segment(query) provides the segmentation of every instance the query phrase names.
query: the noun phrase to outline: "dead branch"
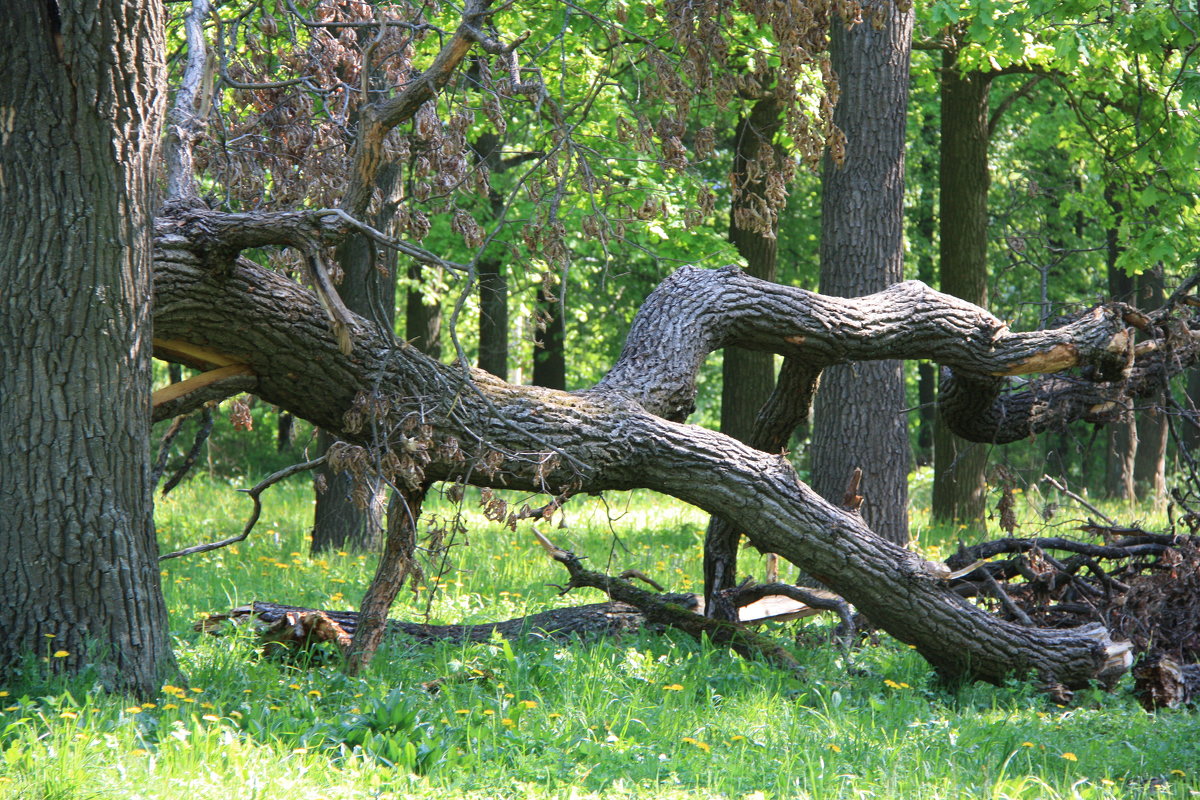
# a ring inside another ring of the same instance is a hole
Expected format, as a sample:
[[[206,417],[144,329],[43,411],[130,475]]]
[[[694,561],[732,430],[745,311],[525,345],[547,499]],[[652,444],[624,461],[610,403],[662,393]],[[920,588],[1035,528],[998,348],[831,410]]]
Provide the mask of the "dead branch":
[[[210,551],[231,545],[246,539],[254,528],[261,514],[261,504],[260,495],[268,488],[278,482],[299,472],[312,469],[324,462],[326,457],[322,456],[313,460],[289,466],[274,473],[250,489],[242,491],[249,495],[253,503],[253,510],[241,533],[232,537],[171,552],[160,556],[159,561]]]
[[[1081,505],[1090,511],[1110,526],[1115,526],[1116,522],[1111,518],[1106,515],[1092,504],[1077,494],[1069,490],[1061,483],[1049,475],[1042,475],[1042,481],[1047,482],[1058,491]]]
[[[161,493],[164,497],[167,494],[181,482],[196,462],[202,448],[213,428],[214,422],[211,407],[206,407],[201,415],[200,424],[192,445],[181,464],[163,486]]]
[[[660,596],[637,588],[625,581],[599,572],[586,570],[577,556],[556,546],[535,528],[534,532],[538,541],[551,557],[566,568],[571,578],[563,591],[581,587],[591,587],[605,592],[612,599],[638,608],[650,622],[666,625],[681,630],[698,639],[706,636],[715,643],[728,646],[746,658],[761,657],[779,667],[794,671],[799,670],[799,665],[789,653],[769,638],[754,633],[735,623],[707,618],[690,610],[679,602],[680,598],[673,595]]]

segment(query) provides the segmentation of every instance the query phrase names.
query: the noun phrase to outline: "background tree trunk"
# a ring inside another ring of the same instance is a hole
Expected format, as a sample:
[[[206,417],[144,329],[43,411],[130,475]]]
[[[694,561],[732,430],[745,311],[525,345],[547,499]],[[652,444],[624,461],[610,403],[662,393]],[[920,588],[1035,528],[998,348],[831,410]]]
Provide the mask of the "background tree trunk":
[[[874,292],[902,280],[904,165],[907,101],[913,13],[888,4],[886,24],[879,30],[864,22],[849,31],[835,21],[831,38],[832,63],[842,89],[834,120],[847,137],[844,163],[838,168],[827,155],[823,175],[821,255],[821,292],[846,297]],[[874,531],[892,542],[905,543],[908,539],[907,478],[910,460],[902,367],[898,360],[827,367],[816,396],[814,428],[811,447],[813,488],[832,503],[841,503],[854,468],[862,468],[863,519]]]
[[[739,121],[735,135],[736,145],[730,183],[736,186],[731,203],[729,238],[745,261],[745,272],[755,277],[774,282],[777,272],[777,238],[742,226],[739,221],[739,209],[750,206],[753,198],[764,192],[763,178],[752,178],[751,164],[764,157],[773,162],[775,156],[773,140],[782,123],[779,103],[773,97],[756,101],[750,112]],[[731,347],[724,351],[722,364],[721,431],[743,442],[749,441],[756,416],[770,395],[775,383],[774,354]],[[771,156],[760,152],[767,147]]]
[[[355,478],[348,473],[332,470],[326,463],[314,470],[316,496],[311,543],[311,553],[342,549],[371,550],[377,548],[382,539],[384,497],[387,488],[375,477],[372,485],[359,489],[359,501],[355,500]],[[388,335],[394,333],[395,321],[397,255],[393,252],[380,250],[365,236],[353,233],[335,249],[335,257],[344,275],[337,291],[347,308],[371,322]],[[393,220],[398,199],[399,167],[395,164],[387,164],[379,171],[379,189],[385,199],[373,223],[377,229],[394,234]],[[323,455],[337,439],[322,429],[318,435],[318,449]]]
[[[1169,427],[1165,406],[1164,396],[1161,392],[1143,402],[1153,406],[1137,416],[1136,428],[1137,446],[1134,462],[1134,483],[1142,499],[1151,498],[1158,504],[1166,500],[1165,466]],[[1165,300],[1162,264],[1160,264],[1138,276],[1137,303],[1143,308],[1151,309],[1160,307]]]
[[[5,590],[0,598],[0,684],[10,677],[23,655],[47,656],[50,670],[95,668],[105,684],[152,697],[173,666],[153,528],[149,452],[152,167],[160,137],[165,87],[162,4],[156,0],[99,0],[95,2],[9,3],[0,17],[0,118],[7,120],[0,160],[0,332],[5,344],[0,361],[0,574]]]
[[[939,272],[940,290],[985,308],[987,304],[988,185],[989,98],[990,77],[978,72],[960,73],[956,50],[943,53],[941,84],[940,198],[940,263]],[[931,511],[934,520],[984,528],[987,493],[986,476],[987,446],[968,443],[951,433],[939,419],[934,438],[934,478]]]
[[[1108,444],[1108,456],[1106,460],[1106,492],[1109,497],[1129,502],[1135,501],[1134,465],[1138,442],[1138,434],[1131,408],[1122,419],[1110,425],[1106,432]],[[1135,303],[1135,280],[1117,266],[1117,259],[1120,253],[1117,243],[1118,231],[1116,225],[1107,230],[1107,271],[1109,295],[1112,300]]]
[[[423,353],[440,360],[442,355],[442,345],[440,333],[441,323],[441,305],[439,301],[427,302],[425,294],[418,288],[412,288],[407,291],[405,325],[405,339]],[[423,267],[415,262],[409,266],[408,277],[420,281],[422,269],[435,269],[431,267]]]
[[[535,304],[545,325],[544,330],[538,332],[537,337],[543,346],[534,348],[532,375],[532,385],[566,391],[565,328],[563,298],[558,295],[549,300],[543,296],[543,289],[539,288],[536,292]]]

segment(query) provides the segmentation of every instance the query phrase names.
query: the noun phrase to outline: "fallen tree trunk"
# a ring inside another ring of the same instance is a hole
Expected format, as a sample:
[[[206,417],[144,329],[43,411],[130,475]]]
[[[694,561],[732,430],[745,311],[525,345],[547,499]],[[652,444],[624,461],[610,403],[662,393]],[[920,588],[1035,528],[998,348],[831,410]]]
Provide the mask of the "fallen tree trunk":
[[[988,312],[911,281],[856,300],[831,298],[750,278],[734,268],[678,270],[645,301],[617,364],[595,388],[573,393],[510,385],[490,375],[432,361],[414,348],[349,320],[350,353],[343,352],[314,294],[288,279],[243,260],[210,264],[174,222],[161,223],[156,262],[155,331],[159,339],[185,342],[253,371],[256,394],[355,445],[364,465],[380,465],[387,481],[413,490],[439,479],[559,494],[643,487],[666,493],[738,523],[758,549],[778,553],[812,574],[901,641],[912,644],[941,674],[998,681],[1012,674],[1032,672],[1072,687],[1110,678],[1127,668],[1127,653],[1100,626],[1071,630],[1030,628],[998,620],[962,599],[941,579],[945,571],[870,531],[857,516],[831,505],[802,483],[785,458],[753,449],[712,431],[679,423],[694,407],[696,371],[708,352],[730,345],[768,350],[818,366],[839,361],[886,358],[927,358],[980,375],[1013,375],[1086,366],[1102,377],[1124,374],[1134,357],[1123,306],[1103,307],[1062,328],[1014,334]],[[174,351],[172,358],[214,363]]]

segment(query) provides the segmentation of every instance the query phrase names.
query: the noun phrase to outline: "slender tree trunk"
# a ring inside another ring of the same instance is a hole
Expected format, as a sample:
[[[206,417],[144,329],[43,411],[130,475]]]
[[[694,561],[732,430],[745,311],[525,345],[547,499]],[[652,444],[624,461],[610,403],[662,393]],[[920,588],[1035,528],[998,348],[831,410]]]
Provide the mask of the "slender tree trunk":
[[[1137,417],[1137,447],[1134,466],[1134,483],[1142,499],[1151,498],[1156,503],[1164,503],[1166,496],[1165,462],[1169,430],[1163,394],[1159,393],[1148,400],[1151,407]],[[1138,276],[1138,302],[1141,308],[1151,309],[1160,307],[1165,300],[1162,264]]]
[[[565,334],[564,310],[562,306],[563,298],[556,296],[548,300],[543,295],[543,290],[539,288],[535,302],[545,326],[538,337],[541,344],[540,348],[535,346],[531,384],[566,391]]]
[[[478,366],[496,376],[506,380],[508,375],[508,333],[507,278],[504,264],[498,259],[487,258],[479,261],[477,265],[480,297],[479,358]]]
[[[93,667],[103,682],[144,696],[153,696],[172,667],[152,516],[149,443],[151,194],[165,87],[162,4],[156,0],[9,3],[0,17],[0,139],[0,324],[0,432],[0,574],[5,590],[0,598],[0,685],[11,679],[23,655],[48,656],[48,669],[74,671]]]
[[[823,176],[821,255],[821,292],[839,296],[856,296],[879,290],[902,279],[904,165],[907,101],[913,13],[888,4],[886,24],[880,29],[863,23],[848,31],[835,21],[831,38],[831,56],[842,89],[834,120],[847,138],[844,164],[836,167],[827,156]],[[811,449],[814,490],[833,503],[841,503],[854,468],[862,468],[862,515],[867,525],[891,542],[904,543],[908,541],[907,477],[910,460],[902,367],[898,360],[832,366],[825,371],[815,402],[815,420]]]
[[[407,292],[405,326],[405,339],[421,352],[440,360],[442,353],[442,346],[440,333],[441,323],[441,304],[437,301],[427,302],[425,294],[415,287]],[[422,267],[414,262],[409,268],[409,278],[420,281]]]
[[[499,253],[491,251],[479,260],[477,266],[479,285],[479,367],[504,380],[508,377],[509,328],[508,295],[508,284],[505,263]],[[473,145],[477,159],[486,165],[492,174],[504,171],[504,163],[500,153],[501,139],[496,133],[484,133],[478,137]],[[489,198],[493,216],[498,216],[503,206],[503,199],[497,191],[489,185]]]
[[[956,52],[946,51],[941,72],[940,215],[940,290],[986,308],[987,302],[987,258],[988,228],[987,197],[989,182],[988,151],[988,103],[990,77],[977,72],[964,74],[959,71]],[[968,444],[939,423],[934,433],[934,478],[931,514],[937,520],[983,528],[985,524],[987,445]]]
[[[731,205],[729,238],[745,261],[745,272],[755,277],[774,282],[777,271],[777,241],[773,233],[769,236],[741,225],[739,210],[747,207],[764,191],[763,178],[757,176],[752,164],[766,162],[773,167],[776,156],[774,138],[782,123],[778,101],[771,97],[756,101],[749,114],[739,121],[736,132],[736,147],[730,183],[735,187]],[[732,347],[723,352],[722,382],[721,431],[743,442],[749,441],[756,416],[770,395],[775,383],[774,355]]]
[[[1122,419],[1109,426],[1107,431],[1108,455],[1106,462],[1106,492],[1109,497],[1131,502],[1136,499],[1134,477],[1135,456],[1138,445],[1138,435],[1132,411],[1130,408]],[[1107,247],[1107,271],[1109,295],[1112,300],[1131,303],[1135,301],[1135,284],[1133,278],[1117,266],[1117,259],[1120,254],[1118,243],[1118,229],[1116,225],[1106,231]]]

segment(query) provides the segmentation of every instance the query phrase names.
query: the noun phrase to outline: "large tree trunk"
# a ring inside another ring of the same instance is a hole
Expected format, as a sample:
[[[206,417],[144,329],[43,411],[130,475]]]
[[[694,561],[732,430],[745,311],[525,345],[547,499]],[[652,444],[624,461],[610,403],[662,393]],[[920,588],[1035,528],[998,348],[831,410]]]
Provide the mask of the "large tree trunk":
[[[956,50],[944,52],[941,75],[940,214],[940,290],[980,306],[987,306],[987,245],[988,228],[987,197],[989,182],[988,151],[988,102],[990,77],[978,72],[963,74],[958,66]],[[986,476],[987,446],[967,442],[954,435],[944,423],[934,428],[934,477],[931,513],[935,520],[984,528],[987,491]]]
[[[162,4],[154,0],[100,0],[96,2],[9,3],[0,19],[0,119],[3,127],[0,166],[0,333],[5,343],[0,360],[0,573],[5,589],[0,600],[0,684],[10,680],[23,655],[46,656],[51,670],[94,668],[106,684],[151,697],[172,665],[152,517],[149,450],[151,192],[163,107]]]
[[[848,31],[836,21],[831,38],[832,63],[842,89],[834,120],[847,137],[844,163],[837,167],[827,155],[823,175],[821,254],[821,292],[847,298],[880,290],[902,279],[904,167],[907,101],[913,13],[888,4],[883,28],[861,23]],[[829,501],[840,502],[855,468],[862,468],[862,514],[866,524],[886,539],[902,544],[908,541],[907,477],[910,459],[902,366],[897,360],[836,366],[826,369],[815,402],[815,416],[811,448],[813,488]]]
[[[1032,670],[1070,685],[1085,684],[1108,666],[1114,651],[1101,630],[1041,630],[1000,621],[959,598],[941,578],[937,566],[874,534],[855,514],[845,512],[810,491],[785,459],[747,447],[722,434],[680,423],[694,407],[696,372],[708,353],[732,345],[771,351],[816,368],[838,361],[890,358],[928,358],[954,368],[961,379],[1091,365],[1097,381],[1110,381],[1126,366],[1131,345],[1120,308],[1103,308],[1062,329],[1015,334],[985,311],[912,282],[851,301],[755,280],[734,269],[677,271],[647,299],[632,328],[621,358],[601,383],[576,394],[509,385],[485,373],[437,363],[405,345],[394,346],[365,327],[354,329],[352,354],[342,353],[313,295],[283,277],[241,260],[216,280],[191,232],[220,229],[207,215],[200,226],[183,219],[164,225],[156,276],[156,330],[162,339],[205,344],[175,359],[223,359],[244,365],[254,375],[256,394],[354,442],[370,445],[367,425],[346,425],[346,412],[361,392],[377,391],[382,402],[371,405],[381,427],[393,431],[388,479],[416,490],[432,481],[452,479],[532,491],[586,492],[643,487],[670,494],[740,524],[754,545],[794,561],[949,675],[994,679]],[[1024,393],[998,394],[987,377],[984,389],[963,393],[964,432],[976,424],[989,439],[1021,438],[1045,422],[1047,405],[1029,402],[1027,395],[1059,386],[1032,382]],[[1151,353],[1145,374],[1136,370],[1128,382],[1097,383],[1084,398],[1074,383],[1063,389],[1068,402],[1048,404],[1084,417],[1100,413],[1120,390],[1136,387],[1158,368]],[[226,217],[243,238],[252,217]],[[290,341],[285,352],[272,345],[283,335]],[[1192,364],[1197,353],[1189,351],[1179,365]],[[410,419],[422,419],[425,426],[405,427]]]

